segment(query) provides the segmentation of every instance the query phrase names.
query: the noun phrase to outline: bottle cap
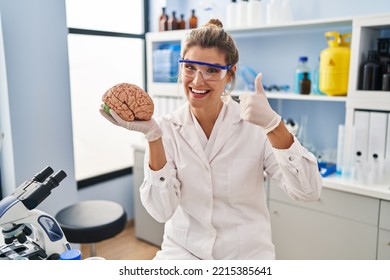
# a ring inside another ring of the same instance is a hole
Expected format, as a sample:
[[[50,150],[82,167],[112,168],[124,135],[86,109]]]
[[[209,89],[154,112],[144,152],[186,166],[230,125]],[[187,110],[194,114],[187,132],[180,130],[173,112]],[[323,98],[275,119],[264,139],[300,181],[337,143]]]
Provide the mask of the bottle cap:
[[[299,61],[305,62],[308,61],[308,57],[306,56],[301,56],[300,58],[299,56]]]
[[[81,260],[81,251],[77,249],[70,249],[65,251],[60,254],[60,260]]]

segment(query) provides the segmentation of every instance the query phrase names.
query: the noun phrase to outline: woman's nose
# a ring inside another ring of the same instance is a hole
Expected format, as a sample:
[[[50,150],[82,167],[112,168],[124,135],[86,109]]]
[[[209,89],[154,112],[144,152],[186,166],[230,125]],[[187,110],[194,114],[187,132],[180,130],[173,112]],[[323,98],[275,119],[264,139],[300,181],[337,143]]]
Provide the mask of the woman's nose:
[[[196,73],[194,78],[193,79],[193,83],[196,84],[203,84],[204,82],[204,80],[202,72],[199,69]]]

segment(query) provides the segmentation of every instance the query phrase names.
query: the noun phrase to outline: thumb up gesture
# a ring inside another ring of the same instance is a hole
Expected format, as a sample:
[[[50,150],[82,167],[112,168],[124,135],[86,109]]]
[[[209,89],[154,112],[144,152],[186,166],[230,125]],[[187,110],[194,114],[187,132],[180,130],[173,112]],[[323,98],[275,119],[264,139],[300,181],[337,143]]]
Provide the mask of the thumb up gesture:
[[[267,134],[278,126],[281,120],[281,118],[270,106],[262,85],[262,73],[259,73],[255,80],[255,94],[244,94],[240,96],[240,101],[241,113],[240,115],[243,120],[263,127],[266,133]]]

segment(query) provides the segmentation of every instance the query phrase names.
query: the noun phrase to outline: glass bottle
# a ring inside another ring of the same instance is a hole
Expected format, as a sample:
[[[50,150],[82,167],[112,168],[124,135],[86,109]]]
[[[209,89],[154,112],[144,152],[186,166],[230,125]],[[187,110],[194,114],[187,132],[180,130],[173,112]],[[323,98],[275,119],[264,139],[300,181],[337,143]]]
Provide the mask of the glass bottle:
[[[177,30],[178,28],[178,21],[176,17],[176,12],[174,11],[172,12],[172,16],[168,21],[168,30]]]
[[[195,16],[195,11],[193,8],[191,11],[191,15],[189,21],[189,27],[190,29],[197,28],[198,24],[198,19],[196,15]]]
[[[300,94],[310,94],[311,88],[311,82],[309,78],[308,79],[309,74],[308,72],[304,72],[303,74],[303,78],[300,81]]]
[[[297,67],[295,68],[294,81],[294,92],[296,93],[300,93],[300,82],[303,78],[304,77],[304,73],[308,73],[307,75],[309,80],[311,80],[310,74],[311,72],[310,68],[308,65],[308,57],[306,56],[301,56],[300,58],[299,56],[299,61]]]
[[[162,7],[162,14],[160,15],[159,22],[159,31],[167,31],[168,29],[168,15],[166,13],[166,7]]]
[[[178,23],[178,29],[185,29],[186,27],[186,23],[184,18],[184,14],[181,14],[180,17],[180,19]]]

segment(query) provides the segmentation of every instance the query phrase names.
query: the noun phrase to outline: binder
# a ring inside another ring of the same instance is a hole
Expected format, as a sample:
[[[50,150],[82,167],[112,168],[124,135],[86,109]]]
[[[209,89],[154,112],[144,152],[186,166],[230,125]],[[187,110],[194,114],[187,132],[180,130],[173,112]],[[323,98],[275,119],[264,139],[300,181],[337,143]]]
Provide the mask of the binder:
[[[390,162],[390,113],[388,114],[387,115],[387,127],[386,144],[386,151],[385,158],[387,162]]]
[[[378,161],[383,162],[385,158],[386,147],[386,143],[387,125],[388,114],[384,112],[370,112],[369,123],[369,130],[368,153],[368,161]]]
[[[352,154],[355,163],[363,163],[367,162],[368,158],[368,141],[370,118],[370,112],[366,111],[362,111],[356,110],[354,114],[354,142]]]
[[[388,113],[387,116],[387,125],[386,144],[386,148],[384,166],[384,181],[388,183],[390,182],[390,113]]]
[[[368,145],[368,161],[364,171],[361,171],[367,179],[367,183],[372,184],[379,184],[383,182],[385,171],[385,164],[384,164],[386,144],[387,124],[388,114],[383,112],[370,112],[369,122]]]

